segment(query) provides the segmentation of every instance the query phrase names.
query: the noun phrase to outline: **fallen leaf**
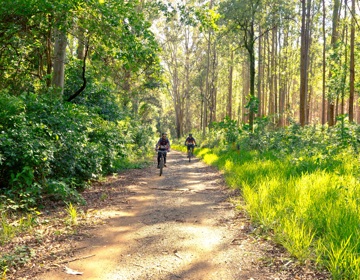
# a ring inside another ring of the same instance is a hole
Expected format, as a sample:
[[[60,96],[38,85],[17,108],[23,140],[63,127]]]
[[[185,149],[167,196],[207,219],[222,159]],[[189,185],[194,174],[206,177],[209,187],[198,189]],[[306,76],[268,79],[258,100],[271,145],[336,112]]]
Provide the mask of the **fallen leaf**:
[[[82,275],[83,273],[84,272],[79,272],[71,269],[65,266],[64,269],[65,273],[72,275]]]

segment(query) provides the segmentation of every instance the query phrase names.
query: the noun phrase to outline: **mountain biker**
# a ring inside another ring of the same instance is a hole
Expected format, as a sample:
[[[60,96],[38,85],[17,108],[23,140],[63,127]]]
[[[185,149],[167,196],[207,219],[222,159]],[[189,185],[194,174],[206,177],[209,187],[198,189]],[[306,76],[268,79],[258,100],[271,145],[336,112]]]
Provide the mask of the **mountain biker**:
[[[195,145],[196,147],[196,141],[194,137],[193,138],[192,134],[188,134],[190,135],[186,138],[185,143],[186,147],[187,145],[187,151],[189,152],[190,147],[192,147],[193,152],[194,150]]]
[[[170,142],[168,138],[166,133],[162,133],[162,136],[158,141],[156,145],[156,151],[158,151],[158,155],[157,160],[158,163],[157,168],[159,168],[161,153],[163,153],[164,157],[164,167],[166,167],[166,156],[168,151],[169,153],[170,147]]]

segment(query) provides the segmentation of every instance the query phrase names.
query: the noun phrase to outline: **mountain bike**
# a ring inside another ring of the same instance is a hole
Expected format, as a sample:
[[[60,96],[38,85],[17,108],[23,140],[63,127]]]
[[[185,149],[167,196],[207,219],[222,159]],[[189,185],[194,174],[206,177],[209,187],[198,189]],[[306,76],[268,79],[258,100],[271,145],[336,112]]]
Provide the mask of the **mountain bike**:
[[[193,150],[195,145],[193,144],[188,144],[187,146],[189,147],[188,152],[188,156],[187,156],[189,160],[190,163],[191,161],[192,156],[193,158]]]
[[[164,155],[167,152],[165,151],[158,150],[158,153],[160,153],[159,169],[159,176],[161,176],[162,175],[165,162]]]

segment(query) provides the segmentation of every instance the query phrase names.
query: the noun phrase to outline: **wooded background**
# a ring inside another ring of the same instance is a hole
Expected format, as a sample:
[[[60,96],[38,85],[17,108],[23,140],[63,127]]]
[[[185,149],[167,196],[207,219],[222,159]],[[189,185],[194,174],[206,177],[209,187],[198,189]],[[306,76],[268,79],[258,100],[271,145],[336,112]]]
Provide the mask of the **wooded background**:
[[[298,122],[303,126],[309,124],[323,124],[334,125],[338,116],[348,117],[350,121],[359,122],[360,118],[358,102],[359,80],[355,75],[358,66],[355,62],[359,57],[359,37],[356,32],[360,28],[358,20],[359,8],[359,1],[352,0],[317,1],[313,0],[295,1],[268,0],[242,1],[238,0],[218,1],[186,1],[186,5],[178,4],[179,13],[169,21],[159,24],[158,30],[164,30],[160,40],[163,52],[162,59],[166,67],[166,73],[170,84],[169,93],[173,99],[177,124],[177,137],[192,129],[205,129],[214,121],[221,121],[227,116],[239,123],[249,123],[252,128],[254,118],[267,118],[276,126],[285,126],[292,122]],[[200,27],[196,24],[198,19],[201,23]]]
[[[358,99],[359,80],[355,76],[359,54],[358,18],[359,0],[315,0],[293,1],[289,0],[166,1],[162,2],[146,1],[103,0],[97,1],[64,0],[56,2],[43,0],[21,0],[11,1],[5,0],[1,7],[1,55],[0,59],[2,92],[18,95],[29,90],[37,93],[48,87],[56,88],[69,101],[79,102],[92,90],[89,84],[93,81],[97,86],[117,93],[116,101],[136,114],[141,113],[143,118],[149,120],[155,117],[151,112],[156,107],[165,114],[159,115],[158,128],[174,130],[170,124],[175,123],[174,136],[179,137],[192,130],[202,130],[204,135],[211,122],[223,120],[227,116],[239,123],[248,123],[252,129],[255,118],[267,118],[277,126],[284,126],[292,122],[300,122],[302,126],[316,123],[333,125],[339,115],[346,115],[350,121],[360,122]]]

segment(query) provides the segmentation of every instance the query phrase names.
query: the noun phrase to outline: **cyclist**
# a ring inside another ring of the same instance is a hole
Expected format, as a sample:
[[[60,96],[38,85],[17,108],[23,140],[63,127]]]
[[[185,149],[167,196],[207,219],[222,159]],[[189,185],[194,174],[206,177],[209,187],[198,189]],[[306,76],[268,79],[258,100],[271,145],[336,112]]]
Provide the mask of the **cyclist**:
[[[187,151],[189,152],[190,147],[192,147],[193,152],[194,150],[195,145],[196,147],[196,141],[194,137],[193,138],[192,134],[188,134],[190,135],[186,138],[185,143],[186,147],[187,145]]]
[[[162,133],[162,136],[158,141],[156,145],[156,151],[158,151],[158,155],[157,160],[158,163],[157,168],[159,168],[161,153],[163,153],[164,157],[164,167],[166,167],[166,156],[168,151],[169,153],[170,147],[170,142],[168,138],[166,133]]]

